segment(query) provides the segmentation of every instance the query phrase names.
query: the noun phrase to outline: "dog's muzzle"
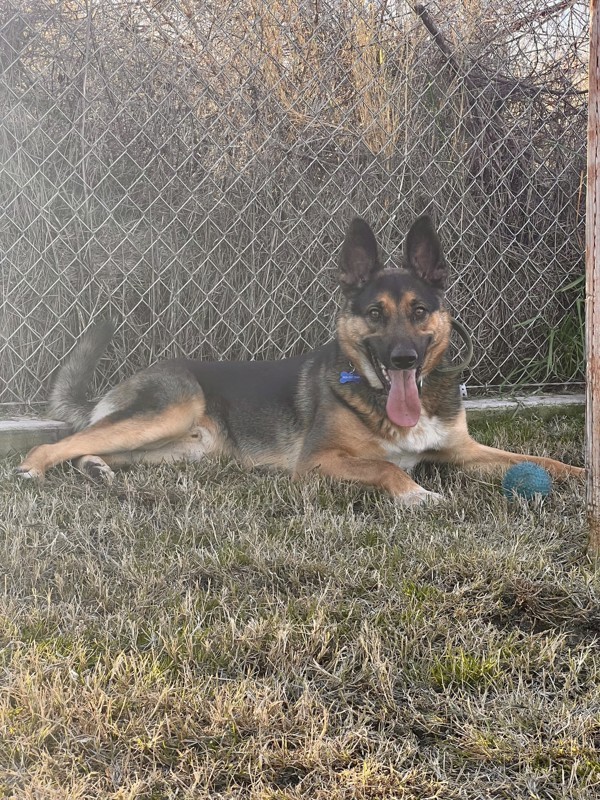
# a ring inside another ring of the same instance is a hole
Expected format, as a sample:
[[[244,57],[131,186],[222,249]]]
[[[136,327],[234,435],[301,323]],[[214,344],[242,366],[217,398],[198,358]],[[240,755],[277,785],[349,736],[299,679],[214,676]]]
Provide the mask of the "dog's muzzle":
[[[414,427],[420,418],[421,408],[420,396],[421,384],[420,378],[421,372],[421,366],[418,362],[418,355],[415,350],[397,347],[391,352],[389,368],[380,360],[372,347],[368,347],[369,358],[387,396],[386,403],[386,413],[391,422],[401,427]]]

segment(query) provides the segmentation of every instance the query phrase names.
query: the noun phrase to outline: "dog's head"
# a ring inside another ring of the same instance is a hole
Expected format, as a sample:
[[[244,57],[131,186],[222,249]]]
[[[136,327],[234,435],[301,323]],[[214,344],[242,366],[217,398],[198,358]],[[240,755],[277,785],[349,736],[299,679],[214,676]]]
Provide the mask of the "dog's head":
[[[440,363],[450,342],[451,318],[443,303],[447,268],[438,237],[430,217],[422,216],[415,221],[406,237],[404,263],[398,268],[382,268],[375,238],[370,226],[358,217],[351,224],[342,247],[340,269],[340,282],[346,301],[338,320],[338,340],[350,362],[372,388],[386,393],[386,412],[389,419],[398,426],[409,427],[416,425],[420,416],[420,381]]]

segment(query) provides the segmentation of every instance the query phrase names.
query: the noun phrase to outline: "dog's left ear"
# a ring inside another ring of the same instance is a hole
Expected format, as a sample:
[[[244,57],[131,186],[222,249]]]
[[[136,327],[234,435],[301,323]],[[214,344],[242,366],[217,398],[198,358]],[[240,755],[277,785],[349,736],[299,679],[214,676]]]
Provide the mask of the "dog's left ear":
[[[351,223],[342,246],[340,261],[340,284],[345,294],[351,294],[362,287],[376,273],[381,270],[376,240],[372,230],[366,221],[360,218],[355,218]]]
[[[407,266],[426,282],[439,289],[444,289],[447,276],[447,265],[443,255],[440,241],[430,216],[421,216],[413,223],[406,237],[405,252]]]

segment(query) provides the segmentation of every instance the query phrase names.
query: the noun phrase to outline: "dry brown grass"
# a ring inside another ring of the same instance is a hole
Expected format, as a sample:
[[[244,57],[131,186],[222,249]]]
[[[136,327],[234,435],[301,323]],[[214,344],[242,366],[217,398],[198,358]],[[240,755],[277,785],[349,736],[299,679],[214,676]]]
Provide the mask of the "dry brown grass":
[[[318,479],[293,484],[286,476],[244,471],[224,463],[140,468],[119,475],[111,488],[89,483],[69,467],[53,471],[43,488],[14,482],[5,465],[0,521],[0,764],[0,797],[69,799],[76,798],[246,798],[254,800],[397,800],[496,798],[592,798],[599,790],[600,582],[586,561],[582,487],[570,484],[556,489],[544,504],[506,503],[495,481],[467,477],[449,469],[422,472],[423,484],[447,496],[442,506],[410,512],[398,510],[388,498]],[[580,462],[582,421],[578,418],[478,426],[478,438]]]

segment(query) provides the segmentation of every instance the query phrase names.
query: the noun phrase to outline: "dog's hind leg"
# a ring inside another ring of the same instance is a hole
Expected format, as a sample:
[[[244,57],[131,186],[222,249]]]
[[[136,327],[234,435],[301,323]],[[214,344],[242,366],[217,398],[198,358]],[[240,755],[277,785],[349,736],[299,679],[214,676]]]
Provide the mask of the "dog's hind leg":
[[[115,453],[115,461],[120,461],[119,455],[138,451],[146,447],[157,448],[189,435],[196,427],[202,427],[205,405],[201,394],[168,406],[165,410],[154,413],[137,414],[124,419],[116,414],[110,414],[87,428],[54,444],[41,445],[30,451],[23,462],[14,470],[22,477],[42,480],[47,469],[64,461],[85,457],[90,465],[94,456],[107,456],[96,465],[101,469],[110,465],[110,455]]]
[[[74,460],[74,464],[76,468],[89,477],[95,480],[100,480],[110,484],[114,478],[114,473],[106,460],[94,455],[85,455]]]
[[[220,440],[212,424],[207,419],[179,439],[131,451],[127,451],[105,454],[103,458],[95,455],[86,455],[74,461],[76,468],[94,480],[101,480],[108,483],[112,482],[114,477],[113,468],[128,466],[139,463],[154,464],[170,463],[184,461],[199,461],[208,454],[223,450]]]

